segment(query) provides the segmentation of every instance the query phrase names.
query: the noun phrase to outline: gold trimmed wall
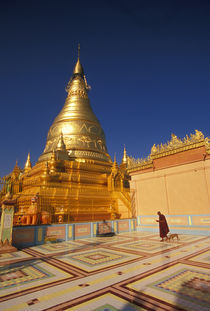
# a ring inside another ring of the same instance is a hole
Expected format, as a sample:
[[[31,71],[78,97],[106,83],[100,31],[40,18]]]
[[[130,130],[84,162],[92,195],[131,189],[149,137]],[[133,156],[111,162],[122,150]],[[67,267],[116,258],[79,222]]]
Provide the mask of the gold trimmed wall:
[[[181,230],[187,231],[192,230],[209,231],[210,235],[210,157],[209,138],[205,138],[201,131],[197,131],[189,137],[187,136],[182,140],[173,134],[170,142],[164,145],[157,146],[153,145],[150,156],[146,159],[136,160],[130,157],[128,167],[128,171],[131,177],[130,185],[131,191],[135,194],[133,202],[135,205],[137,216],[139,229],[145,228],[158,229],[155,219],[158,211],[166,215],[170,226],[174,231]]]

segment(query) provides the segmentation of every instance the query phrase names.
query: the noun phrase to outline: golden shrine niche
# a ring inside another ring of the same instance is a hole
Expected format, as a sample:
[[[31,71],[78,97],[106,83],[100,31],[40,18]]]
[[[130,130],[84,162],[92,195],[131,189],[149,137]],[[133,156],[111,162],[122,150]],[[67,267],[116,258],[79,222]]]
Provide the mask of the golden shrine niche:
[[[133,216],[130,202],[129,179],[127,172],[127,158],[125,148],[121,166],[117,165],[116,158],[113,163],[107,150],[104,132],[90,105],[88,94],[90,88],[87,83],[79,57],[74,68],[73,74],[67,86],[66,90],[68,94],[64,105],[61,111],[55,119],[49,130],[45,148],[37,163],[32,167],[29,153],[23,171],[16,164],[12,173],[2,179],[3,188],[0,194],[2,200],[8,191],[12,193],[13,197],[17,199],[17,207],[14,219],[16,225],[29,225],[83,221],[100,220],[122,218],[129,218]]]

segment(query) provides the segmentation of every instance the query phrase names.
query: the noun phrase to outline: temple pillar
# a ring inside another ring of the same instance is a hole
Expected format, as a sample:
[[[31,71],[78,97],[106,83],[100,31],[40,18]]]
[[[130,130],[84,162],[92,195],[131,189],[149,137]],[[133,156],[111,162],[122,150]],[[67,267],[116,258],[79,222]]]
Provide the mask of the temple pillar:
[[[4,199],[1,206],[2,211],[1,218],[0,237],[0,254],[5,253],[17,251],[17,249],[16,248],[12,246],[12,241],[13,221],[14,209],[16,201],[17,200],[12,200],[12,198],[10,194],[8,194],[7,193],[5,201]]]

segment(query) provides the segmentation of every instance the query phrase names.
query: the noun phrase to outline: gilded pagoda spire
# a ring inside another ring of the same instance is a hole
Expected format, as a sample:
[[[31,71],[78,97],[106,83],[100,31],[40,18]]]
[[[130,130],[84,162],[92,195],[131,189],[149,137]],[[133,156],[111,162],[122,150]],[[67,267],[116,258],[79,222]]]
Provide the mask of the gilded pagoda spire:
[[[64,105],[61,111],[55,119],[48,133],[46,146],[43,153],[39,159],[39,161],[49,161],[53,150],[57,150],[57,146],[59,145],[60,135],[61,131],[63,136],[62,139],[71,160],[84,159],[88,159],[112,163],[107,150],[104,132],[100,124],[91,107],[88,95],[88,91],[90,88],[87,83],[86,79],[84,75],[84,71],[80,61],[80,46],[78,49],[78,58],[71,77],[66,89],[68,94]]]
[[[112,167],[112,173],[115,174],[118,172],[118,165],[116,159],[116,152],[114,155],[114,161]]]
[[[124,144],[124,148],[122,160],[120,166],[120,167],[124,172],[127,168],[128,162],[128,159],[126,149]]]
[[[124,151],[122,160],[122,164],[125,164],[126,166],[127,162],[127,155],[125,145],[124,147]]]
[[[13,170],[12,175],[14,177],[18,177],[21,171],[20,167],[18,166],[18,162],[16,159],[16,163]]]
[[[19,170],[18,161],[17,159],[13,170],[14,171],[15,171]]]
[[[24,168],[24,172],[28,172],[32,167],[30,158],[30,154],[29,152],[27,158]]]
[[[66,147],[63,139],[63,134],[61,131],[60,137],[58,141],[58,143],[56,149],[56,150],[61,151],[66,151]]]
[[[84,76],[84,71],[82,66],[80,62],[80,44],[78,44],[78,58],[75,66],[73,72],[73,74],[79,74],[83,76]]]

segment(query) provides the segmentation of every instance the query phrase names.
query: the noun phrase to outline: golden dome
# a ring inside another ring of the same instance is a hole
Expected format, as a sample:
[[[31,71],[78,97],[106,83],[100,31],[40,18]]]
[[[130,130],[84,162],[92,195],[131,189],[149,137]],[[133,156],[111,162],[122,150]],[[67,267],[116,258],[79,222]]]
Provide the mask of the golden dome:
[[[42,155],[40,156],[39,161],[49,160],[54,149],[56,151],[59,145],[59,141],[61,134],[67,151],[71,160],[79,158],[96,160],[108,162],[111,162],[111,159],[107,151],[107,150],[104,132],[90,105],[88,94],[89,87],[87,84],[84,74],[83,68],[78,57],[78,59],[74,69],[73,74],[67,86],[66,90],[68,94],[64,105],[61,111],[55,119],[48,133],[46,146]]]

